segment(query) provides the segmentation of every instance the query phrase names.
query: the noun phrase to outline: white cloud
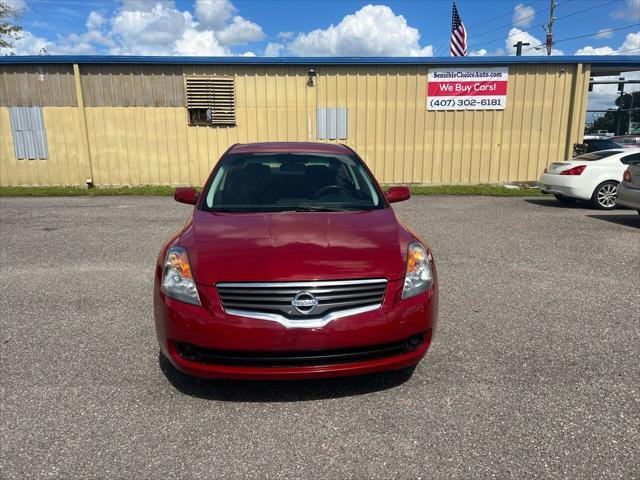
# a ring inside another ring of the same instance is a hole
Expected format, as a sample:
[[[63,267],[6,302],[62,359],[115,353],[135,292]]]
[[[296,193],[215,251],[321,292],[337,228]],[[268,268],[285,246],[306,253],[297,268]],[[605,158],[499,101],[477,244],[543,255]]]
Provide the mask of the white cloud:
[[[88,30],[96,30],[100,28],[104,25],[105,21],[104,17],[98,12],[91,11],[86,22],[86,26]]]
[[[195,5],[195,12],[200,21],[203,26],[216,30],[222,29],[227,21],[237,10],[229,0],[196,0]]]
[[[264,53],[264,57],[265,56],[271,57],[280,56],[284,50],[285,46],[283,44],[279,43],[274,43],[270,42],[265,49]]]
[[[219,56],[228,55],[228,51],[224,47],[219,44],[212,31],[198,31],[194,29],[188,29],[183,32],[182,37],[175,42],[175,46],[172,53],[179,55],[194,56]]]
[[[593,37],[597,39],[607,39],[612,37],[613,36],[613,32],[611,28],[606,28],[604,29],[600,29]]]
[[[640,31],[635,33],[631,33],[627,34],[624,42],[618,50],[628,55],[638,55],[640,52]]]
[[[216,35],[219,42],[223,45],[231,45],[242,44],[254,41],[261,41],[265,36],[263,31],[260,26],[240,16],[235,16],[230,24],[220,31]]]
[[[120,45],[112,52],[118,54],[150,55],[157,54],[166,55],[171,53],[178,39],[182,39],[186,30],[195,28],[192,16],[188,11],[180,11],[165,3],[158,2],[149,10],[137,10],[126,8],[118,12],[115,17],[111,20],[112,30]]]
[[[470,51],[468,55],[471,56],[486,56],[488,55],[488,51],[485,49],[483,48],[478,50],[472,51]]]
[[[607,46],[599,47],[586,46],[579,49],[575,52],[575,55],[607,55],[612,54],[615,50],[612,48]]]
[[[283,40],[291,40],[295,35],[296,34],[292,31],[282,31],[284,32],[279,32],[276,37],[277,38]]]
[[[409,26],[405,18],[401,15],[396,15],[388,6],[380,5],[367,5],[353,14],[345,16],[337,25],[331,25],[325,29],[317,29],[305,34],[301,33],[288,45],[288,49],[293,55],[308,56],[430,56],[434,53],[432,46],[419,47],[420,34],[418,29]]]
[[[618,20],[624,19],[625,20],[636,20],[640,19],[640,0],[626,0],[625,5],[621,8],[616,9],[611,12],[611,17]]]
[[[611,54],[630,55],[638,55],[640,52],[640,31],[633,33],[626,34],[625,41],[616,49],[608,46],[598,47],[586,46],[579,49],[575,52],[575,55],[607,55]]]
[[[527,32],[514,27],[509,32],[505,42],[506,52],[510,55],[515,55],[517,49],[513,46],[519,41],[525,43],[529,43],[529,45],[523,47],[522,54],[524,56],[546,55],[547,53],[546,48],[541,40],[538,39]],[[563,51],[558,49],[552,49],[552,55],[563,55]]]
[[[514,6],[514,11],[512,17],[513,26],[516,27],[525,28],[529,26],[535,18],[535,9],[530,6],[527,6],[521,3]]]
[[[9,7],[9,10],[13,12],[17,15],[19,15],[23,13],[26,9],[26,4],[25,0],[3,0],[4,4]]]
[[[28,31],[23,31],[18,39],[11,41],[14,45],[13,50],[6,48],[0,48],[0,55],[7,55],[13,52],[17,55],[37,55],[45,52],[50,53],[54,46],[53,42],[41,37],[36,36]]]
[[[86,31],[58,37],[55,41],[36,36],[27,31],[22,32],[22,39],[15,42],[14,52],[18,54],[38,54],[43,47],[50,54],[89,54],[97,51],[120,55],[198,55],[217,56],[234,54],[228,47],[262,40],[265,36],[261,26],[239,15],[232,16],[237,10],[229,0],[194,0],[195,16],[187,9],[181,10],[174,0],[123,0],[120,6],[109,18],[96,11],[91,11],[86,20]],[[251,50],[242,55],[255,55]],[[4,49],[3,54],[10,53],[8,49]],[[17,3],[22,0],[10,0]]]

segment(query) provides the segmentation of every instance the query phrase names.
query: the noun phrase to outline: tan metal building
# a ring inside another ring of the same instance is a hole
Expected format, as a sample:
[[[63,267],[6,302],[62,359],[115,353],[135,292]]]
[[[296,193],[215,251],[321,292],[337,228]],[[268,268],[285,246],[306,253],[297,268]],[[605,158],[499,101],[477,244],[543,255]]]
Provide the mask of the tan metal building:
[[[488,57],[440,58],[255,58],[55,56],[0,57],[0,185],[83,185],[89,182],[98,186],[149,185],[201,185],[218,158],[231,144],[266,141],[321,141],[346,143],[360,153],[382,183],[465,184],[535,180],[549,162],[569,157],[574,144],[581,141],[585,118],[589,76],[615,74],[640,68],[640,57]],[[492,109],[475,105],[480,97],[467,97],[459,106],[429,102],[434,74],[467,76],[485,72],[504,72],[503,90],[486,102]]]

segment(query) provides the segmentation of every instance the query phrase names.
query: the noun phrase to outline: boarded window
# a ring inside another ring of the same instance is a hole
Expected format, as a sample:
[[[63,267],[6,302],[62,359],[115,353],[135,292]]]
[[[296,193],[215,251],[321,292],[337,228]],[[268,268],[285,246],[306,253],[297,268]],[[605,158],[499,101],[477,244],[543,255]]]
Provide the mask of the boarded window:
[[[348,135],[348,108],[344,107],[339,107],[337,108],[317,108],[317,139],[347,139]]]
[[[200,76],[196,77],[186,77],[187,106],[190,125],[236,126],[235,97],[234,77],[211,77]]]
[[[9,112],[15,153],[16,159],[48,159],[48,146],[42,107],[10,107]]]

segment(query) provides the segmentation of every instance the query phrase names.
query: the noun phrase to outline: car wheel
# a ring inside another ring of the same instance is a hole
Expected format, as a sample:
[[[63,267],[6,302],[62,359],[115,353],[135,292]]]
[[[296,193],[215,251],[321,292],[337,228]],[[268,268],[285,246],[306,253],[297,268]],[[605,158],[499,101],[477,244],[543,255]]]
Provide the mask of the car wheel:
[[[572,197],[568,197],[564,195],[560,194],[554,194],[554,198],[555,197],[557,201],[564,203],[573,203],[577,200],[576,199]]]
[[[591,204],[596,208],[606,210],[614,209],[616,205],[615,201],[616,199],[618,182],[612,181],[607,181],[602,183],[595,189],[591,199]]]

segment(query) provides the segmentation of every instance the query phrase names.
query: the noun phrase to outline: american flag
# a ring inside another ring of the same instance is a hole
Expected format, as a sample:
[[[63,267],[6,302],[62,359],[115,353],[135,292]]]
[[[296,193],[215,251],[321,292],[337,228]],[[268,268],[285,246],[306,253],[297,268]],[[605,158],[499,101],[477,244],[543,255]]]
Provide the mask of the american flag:
[[[450,53],[451,56],[467,56],[467,37],[466,30],[463,23],[460,18],[455,2],[453,2],[452,15],[452,21]]]

